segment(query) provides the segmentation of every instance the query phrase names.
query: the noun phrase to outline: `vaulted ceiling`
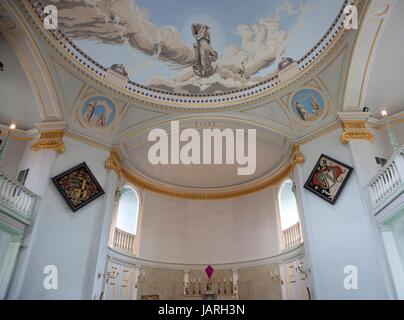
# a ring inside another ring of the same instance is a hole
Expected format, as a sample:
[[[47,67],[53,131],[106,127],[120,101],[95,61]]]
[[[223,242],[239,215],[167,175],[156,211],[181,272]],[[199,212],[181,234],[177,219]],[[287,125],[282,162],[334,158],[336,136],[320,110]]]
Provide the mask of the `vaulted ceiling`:
[[[348,71],[352,69],[351,61],[358,41],[359,32],[344,30],[341,12],[341,1],[335,1],[335,9],[321,5],[310,14],[320,14],[324,9],[324,19],[330,23],[334,17],[338,18],[324,37],[318,36],[318,44],[305,56],[293,56],[295,62],[282,61],[284,69],[278,70],[278,61],[274,62],[265,70],[275,76],[250,88],[245,87],[226,93],[200,95],[160,91],[132,82],[126,83],[124,74],[120,65],[108,71],[109,64],[119,63],[119,46],[112,48],[108,39],[95,47],[87,42],[96,40],[94,33],[100,36],[99,32],[92,27],[87,40],[74,24],[82,18],[77,8],[85,6],[97,23],[102,24],[109,19],[100,20],[93,17],[94,5],[109,2],[99,0],[91,4],[85,1],[63,2],[61,23],[65,28],[74,23],[66,39],[61,32],[44,29],[40,13],[43,8],[31,6],[30,2],[5,0],[0,9],[0,27],[8,41],[2,41],[0,50],[6,69],[0,76],[0,81],[7,81],[7,87],[0,88],[1,103],[0,122],[5,124],[15,120],[23,129],[31,129],[37,121],[64,121],[71,136],[93,142],[102,148],[119,150],[124,157],[123,162],[136,175],[165,186],[189,189],[217,189],[249,184],[252,180],[259,181],[274,174],[289,159],[291,145],[338,126],[338,112],[346,111]],[[213,128],[256,129],[258,150],[256,174],[247,178],[235,175],[236,166],[202,168],[198,165],[190,166],[165,167],[153,166],[147,161],[147,151],[150,144],[147,140],[147,133],[154,128],[168,128],[171,120],[180,120],[181,128]],[[385,69],[400,80],[403,70],[394,67],[401,58],[403,48],[394,41],[402,28],[403,11],[401,2],[391,17],[375,59],[366,96],[366,105],[391,107],[394,113],[403,110],[401,92],[388,81]],[[289,17],[301,17],[303,10],[315,5],[319,1],[279,1],[277,7],[285,19],[284,24],[292,28],[299,23],[306,23],[307,28],[315,26],[308,18],[297,20]],[[232,29],[243,23],[251,24],[264,16],[257,13],[256,19],[247,15],[244,20],[233,21],[228,15],[225,28]],[[8,44],[14,42],[34,43],[35,50],[16,50],[18,60]],[[43,80],[28,81],[24,76],[35,64],[29,54],[34,54],[40,71],[31,71],[31,76],[42,76]],[[154,22],[170,18],[168,13],[162,12],[158,18],[153,15],[157,1],[150,3],[150,19]],[[371,1],[360,1],[359,12],[365,21],[370,12]],[[286,44],[292,48],[300,45],[305,48],[312,42],[299,36]],[[225,48],[235,37],[226,32],[227,40],[220,46]],[[14,23],[15,27],[4,28],[5,17]],[[128,0],[114,1],[116,6],[128,5]],[[111,6],[113,16],[122,9]],[[146,1],[135,1],[136,6],[147,5]],[[67,17],[73,11],[77,15],[70,21]],[[276,16],[277,9],[268,12],[268,16]],[[157,57],[152,58],[157,65],[163,64]],[[105,66],[98,65],[94,60],[103,62]],[[137,79],[135,71],[129,78]],[[377,94],[385,90],[391,94]],[[90,113],[92,106],[96,106],[94,113]],[[57,4],[61,1],[43,1]],[[212,39],[216,41],[211,28]],[[188,31],[184,29],[181,38]],[[100,51],[93,55],[95,48]],[[379,109],[371,109],[377,114]],[[206,10],[205,4],[200,10]],[[38,100],[37,96],[46,97]]]

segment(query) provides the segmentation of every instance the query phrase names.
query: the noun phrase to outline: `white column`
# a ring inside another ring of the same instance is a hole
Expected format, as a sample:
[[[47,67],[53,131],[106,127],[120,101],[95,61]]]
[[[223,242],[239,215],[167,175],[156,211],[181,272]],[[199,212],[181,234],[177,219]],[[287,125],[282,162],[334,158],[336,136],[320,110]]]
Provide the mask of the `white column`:
[[[390,299],[395,297],[392,281],[388,279],[390,273],[385,259],[385,255],[382,243],[376,227],[368,211],[367,205],[362,196],[361,188],[358,177],[355,173],[349,178],[336,203],[332,205],[304,188],[304,186],[321,154],[325,154],[335,159],[353,167],[355,172],[357,164],[353,163],[349,146],[340,143],[341,131],[339,129],[300,146],[305,158],[305,162],[296,166],[294,173],[301,224],[305,250],[311,272],[310,282],[314,299]],[[348,266],[355,266],[358,272],[358,289],[346,288],[344,281],[347,276],[346,272]]]
[[[5,241],[7,241],[5,252],[0,263],[0,300],[4,299],[6,295],[10,279],[12,275],[17,258],[19,249],[21,244],[21,238],[12,236],[7,234]]]
[[[94,268],[89,269],[89,274],[93,276],[93,281],[88,285],[92,286],[90,296],[92,300],[97,300],[101,294],[103,281],[103,275],[105,270],[105,266],[107,262],[108,244],[110,236],[110,230],[115,204],[115,195],[119,180],[119,178],[113,170],[109,170],[107,173],[104,203],[103,207],[104,209],[100,214],[98,222],[99,226],[96,230],[100,230],[95,236],[93,240],[93,248],[98,252],[95,259]]]
[[[394,236],[391,230],[382,230],[381,232],[384,244],[392,275],[395,286],[397,297],[402,300],[404,299],[404,267],[402,264],[396,244]]]
[[[45,197],[46,199],[45,191],[47,187],[51,182],[51,178],[53,174],[58,152],[51,150],[44,150],[33,153],[31,149],[31,144],[27,144],[20,167],[21,168],[30,168],[29,174],[26,181],[25,186],[41,198],[37,203],[31,218],[31,226],[26,230],[25,237],[22,244],[17,266],[15,271],[15,275],[9,291],[8,298],[13,299],[18,299],[27,270],[27,266],[30,259],[31,253],[38,229],[41,222],[41,214],[45,209],[47,211]]]
[[[315,260],[310,246],[312,239],[311,238],[312,233],[308,217],[306,213],[309,210],[307,206],[307,201],[303,200],[304,196],[303,195],[305,191],[303,187],[305,183],[305,176],[302,164],[298,164],[295,168],[294,173],[294,177],[296,188],[296,199],[298,207],[299,213],[301,233],[304,239],[304,246],[309,266],[313,273],[317,271],[317,267],[314,262]],[[308,279],[309,285],[312,289],[312,293],[313,299],[316,299],[316,285],[314,277],[310,277],[310,279]],[[287,287],[287,284],[284,286]]]

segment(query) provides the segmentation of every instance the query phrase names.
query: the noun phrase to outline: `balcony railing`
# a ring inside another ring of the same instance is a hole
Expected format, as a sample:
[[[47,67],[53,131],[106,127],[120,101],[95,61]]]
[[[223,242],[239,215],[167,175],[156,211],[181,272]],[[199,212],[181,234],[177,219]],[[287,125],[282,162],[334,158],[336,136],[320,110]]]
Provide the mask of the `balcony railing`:
[[[397,150],[391,158],[386,164],[379,172],[376,177],[372,180],[369,186],[369,191],[372,203],[373,209],[381,209],[387,205],[391,201],[398,196],[404,191],[404,145]]]
[[[287,229],[282,231],[283,239],[283,248],[285,249],[289,249],[297,246],[301,244],[302,243],[302,239],[300,227],[300,223],[299,222]]]
[[[113,246],[114,248],[119,250],[123,252],[133,254],[134,250],[135,235],[132,234],[124,231],[118,228],[115,228]]]
[[[6,209],[6,213],[11,214],[14,218],[21,219],[25,222],[29,221],[31,215],[34,208],[36,197],[32,192],[19,183],[14,181],[10,179],[0,171],[0,204]]]

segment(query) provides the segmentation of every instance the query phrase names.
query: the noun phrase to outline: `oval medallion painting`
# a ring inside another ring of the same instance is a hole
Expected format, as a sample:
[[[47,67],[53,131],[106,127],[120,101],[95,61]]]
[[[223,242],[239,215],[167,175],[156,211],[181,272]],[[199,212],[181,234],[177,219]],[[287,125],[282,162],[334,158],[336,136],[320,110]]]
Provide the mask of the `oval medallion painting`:
[[[297,117],[303,121],[309,122],[317,120],[325,111],[325,102],[323,98],[320,93],[312,89],[304,89],[299,91],[293,96],[292,101],[292,107],[293,111]]]
[[[80,112],[80,119],[82,123],[85,127],[92,128],[97,128],[101,129],[110,126],[114,120],[116,115],[116,109],[114,103],[106,97],[99,96],[95,96],[90,98],[85,101],[83,106]]]

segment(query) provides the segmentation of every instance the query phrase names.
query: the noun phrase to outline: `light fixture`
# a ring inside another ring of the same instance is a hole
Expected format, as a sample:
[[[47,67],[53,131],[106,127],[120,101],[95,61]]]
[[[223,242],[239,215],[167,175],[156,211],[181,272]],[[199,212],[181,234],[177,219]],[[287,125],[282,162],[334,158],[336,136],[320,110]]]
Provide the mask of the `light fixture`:
[[[10,132],[11,131],[14,131],[16,128],[16,124],[15,123],[11,123],[9,127]]]
[[[383,118],[387,118],[388,117],[388,113],[386,109],[383,109],[381,113],[381,114]]]

